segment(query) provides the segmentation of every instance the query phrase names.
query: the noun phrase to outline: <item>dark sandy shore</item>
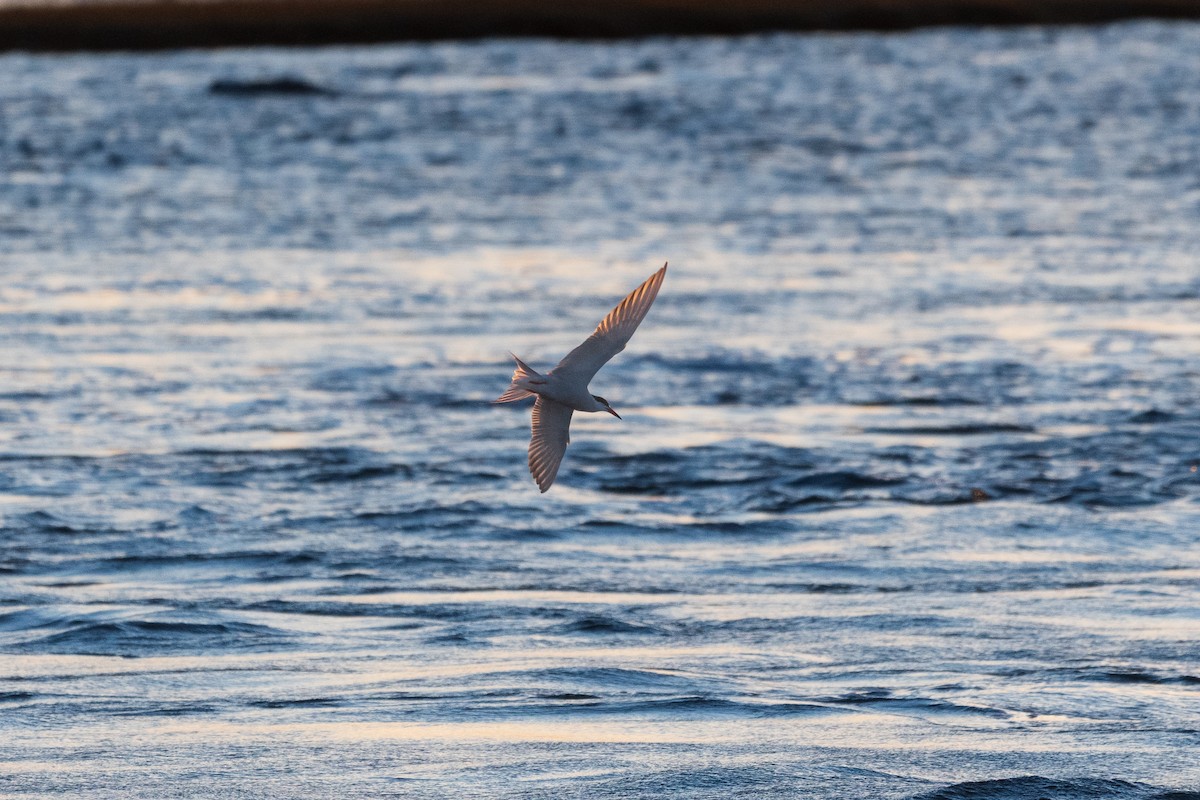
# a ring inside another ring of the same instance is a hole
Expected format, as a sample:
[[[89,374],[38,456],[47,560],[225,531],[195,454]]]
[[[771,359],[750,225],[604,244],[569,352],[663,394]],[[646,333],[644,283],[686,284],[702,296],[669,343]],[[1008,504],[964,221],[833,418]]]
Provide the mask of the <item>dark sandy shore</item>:
[[[153,49],[174,47],[264,44],[305,44],[470,38],[489,36],[547,36],[577,38],[631,37],[662,34],[739,33],[766,30],[901,29],[931,25],[982,24],[1093,23],[1131,17],[1200,18],[1200,0],[790,0],[591,0],[584,4],[547,0],[201,0],[0,0],[0,49],[61,50]]]

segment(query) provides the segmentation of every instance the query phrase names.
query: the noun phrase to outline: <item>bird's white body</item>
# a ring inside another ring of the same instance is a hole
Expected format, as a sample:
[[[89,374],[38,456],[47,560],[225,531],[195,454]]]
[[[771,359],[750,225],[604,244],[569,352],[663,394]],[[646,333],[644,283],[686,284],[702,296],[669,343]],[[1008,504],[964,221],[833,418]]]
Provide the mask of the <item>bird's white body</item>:
[[[569,439],[570,420],[574,411],[589,412],[605,411],[620,418],[606,400],[590,393],[589,383],[601,367],[624,348],[653,303],[667,270],[665,265],[625,298],[604,318],[590,337],[564,357],[552,370],[545,374],[538,373],[514,355],[517,365],[508,390],[494,402],[500,403],[511,402],[531,396],[537,397],[532,415],[532,435],[529,450],[530,471],[542,492],[547,491],[554,481]]]
[[[597,401],[591,393],[587,384],[581,385],[579,381],[561,378],[552,371],[544,375],[534,373],[535,377],[527,377],[522,380],[522,387],[543,398],[562,404],[576,411],[587,412],[597,412],[606,410],[606,406]]]

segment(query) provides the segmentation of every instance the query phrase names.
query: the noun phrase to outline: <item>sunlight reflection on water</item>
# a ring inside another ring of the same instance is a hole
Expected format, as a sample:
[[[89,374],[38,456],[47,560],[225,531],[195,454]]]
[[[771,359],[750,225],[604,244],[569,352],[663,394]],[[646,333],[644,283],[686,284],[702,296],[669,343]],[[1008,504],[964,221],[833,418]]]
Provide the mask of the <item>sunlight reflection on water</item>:
[[[0,793],[74,797],[96,787],[125,798],[175,796],[200,774],[215,794],[419,797],[962,797],[984,780],[1005,797],[1148,799],[1198,784],[1197,452],[1200,339],[1194,148],[1200,102],[1184,65],[1200,47],[1200,26],[1145,23],[1099,28],[941,31],[568,44],[548,41],[90,56],[0,55],[0,159],[0,688]],[[540,497],[526,475],[527,409],[490,405],[509,377],[508,350],[548,368],[622,295],[669,258],[668,282],[642,330],[593,384],[627,419],[579,417],[559,484]],[[317,96],[230,96],[212,84],[293,75],[328,90]]]

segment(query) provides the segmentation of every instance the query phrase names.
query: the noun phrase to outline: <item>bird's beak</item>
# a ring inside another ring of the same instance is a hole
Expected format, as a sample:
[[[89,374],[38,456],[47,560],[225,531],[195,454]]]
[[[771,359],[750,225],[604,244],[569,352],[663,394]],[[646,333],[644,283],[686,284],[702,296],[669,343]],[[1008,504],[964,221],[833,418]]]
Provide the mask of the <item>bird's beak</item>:
[[[610,407],[606,407],[606,410],[615,417],[619,418],[617,419],[622,419],[618,413]]]

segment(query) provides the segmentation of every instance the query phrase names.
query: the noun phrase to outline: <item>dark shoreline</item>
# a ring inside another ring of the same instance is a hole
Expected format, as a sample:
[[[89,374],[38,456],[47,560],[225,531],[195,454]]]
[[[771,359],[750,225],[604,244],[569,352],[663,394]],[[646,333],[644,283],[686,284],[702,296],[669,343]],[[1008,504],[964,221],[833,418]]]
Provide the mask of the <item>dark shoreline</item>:
[[[745,0],[736,4],[710,0],[594,0],[579,6],[544,0],[298,0],[97,0],[73,5],[0,6],[0,50],[60,51],[149,50],[170,48],[263,45],[302,45],[538,36],[581,39],[627,38],[660,35],[735,34],[775,30],[895,30],[949,25],[1095,24],[1130,18],[1200,18],[1200,0],[918,0]]]

